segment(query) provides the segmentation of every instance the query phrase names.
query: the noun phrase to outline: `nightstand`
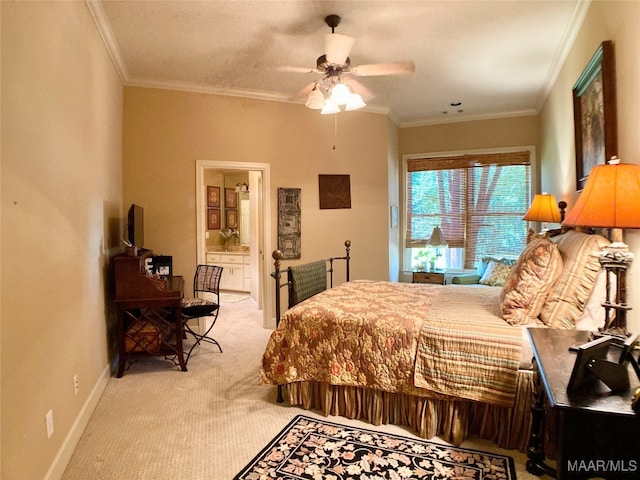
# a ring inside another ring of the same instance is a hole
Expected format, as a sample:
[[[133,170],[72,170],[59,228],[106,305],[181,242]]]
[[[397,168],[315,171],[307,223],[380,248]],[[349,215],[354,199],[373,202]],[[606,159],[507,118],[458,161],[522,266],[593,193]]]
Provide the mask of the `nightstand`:
[[[598,380],[573,392],[566,392],[577,354],[569,351],[570,347],[589,341],[589,333],[585,331],[538,328],[529,328],[528,332],[534,355],[534,362],[538,375],[538,381],[532,404],[532,428],[528,451],[527,471],[535,475],[548,474],[560,480],[584,480],[594,478],[605,478],[609,480],[637,480],[640,469],[640,416],[631,409],[631,398],[638,385],[637,377],[629,364],[630,390],[614,393]],[[550,436],[555,439],[557,470],[546,465],[543,444],[545,436],[545,417],[549,414],[555,416],[556,424]]]
[[[413,272],[412,277],[412,283],[440,284],[441,285],[445,283],[445,272]]]

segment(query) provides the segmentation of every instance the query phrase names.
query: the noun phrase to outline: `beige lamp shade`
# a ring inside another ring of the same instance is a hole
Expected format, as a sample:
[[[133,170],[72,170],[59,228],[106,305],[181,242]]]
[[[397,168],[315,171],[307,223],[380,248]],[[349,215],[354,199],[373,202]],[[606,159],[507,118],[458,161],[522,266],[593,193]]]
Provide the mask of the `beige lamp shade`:
[[[428,239],[427,245],[435,247],[445,247],[448,245],[446,240],[439,226],[435,226],[433,230],[429,240]]]
[[[562,224],[568,226],[582,226],[602,228],[636,229],[640,227],[640,216],[638,208],[640,201],[640,165],[619,163],[611,163],[592,167],[583,190],[580,195],[575,206],[570,211]]]
[[[561,215],[555,198],[552,194],[543,193],[541,194],[536,194],[532,203],[529,209],[524,216],[522,220],[541,222],[547,222],[560,223],[561,219]]]

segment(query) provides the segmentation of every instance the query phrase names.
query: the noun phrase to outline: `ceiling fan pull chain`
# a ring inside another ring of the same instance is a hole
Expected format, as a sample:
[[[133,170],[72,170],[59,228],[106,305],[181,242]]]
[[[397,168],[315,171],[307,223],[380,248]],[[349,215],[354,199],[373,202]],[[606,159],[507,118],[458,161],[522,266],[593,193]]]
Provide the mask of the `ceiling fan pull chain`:
[[[337,125],[338,115],[336,114],[334,114],[334,139],[333,150],[336,150],[337,136]]]

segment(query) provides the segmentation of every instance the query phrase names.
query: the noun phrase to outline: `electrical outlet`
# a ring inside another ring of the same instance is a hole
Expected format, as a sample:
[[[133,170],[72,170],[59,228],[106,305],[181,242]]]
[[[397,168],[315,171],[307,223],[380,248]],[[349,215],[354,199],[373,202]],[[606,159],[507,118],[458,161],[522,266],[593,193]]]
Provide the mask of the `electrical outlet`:
[[[53,411],[49,410],[46,415],[45,418],[46,424],[47,438],[51,437],[54,431]]]
[[[78,374],[75,374],[73,378],[74,394],[77,394],[79,390],[80,386],[79,385],[79,379]]]

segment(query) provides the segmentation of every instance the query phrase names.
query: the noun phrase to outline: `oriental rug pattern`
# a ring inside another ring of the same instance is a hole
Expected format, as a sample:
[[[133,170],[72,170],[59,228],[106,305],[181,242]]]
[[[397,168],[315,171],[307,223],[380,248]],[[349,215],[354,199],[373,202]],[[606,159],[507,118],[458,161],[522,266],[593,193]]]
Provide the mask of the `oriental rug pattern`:
[[[450,446],[427,441],[343,425],[298,415],[239,473],[235,476],[233,480],[259,480],[266,479],[299,480],[391,480],[414,479],[438,480],[445,479],[468,480],[516,480],[513,458],[507,456]]]

